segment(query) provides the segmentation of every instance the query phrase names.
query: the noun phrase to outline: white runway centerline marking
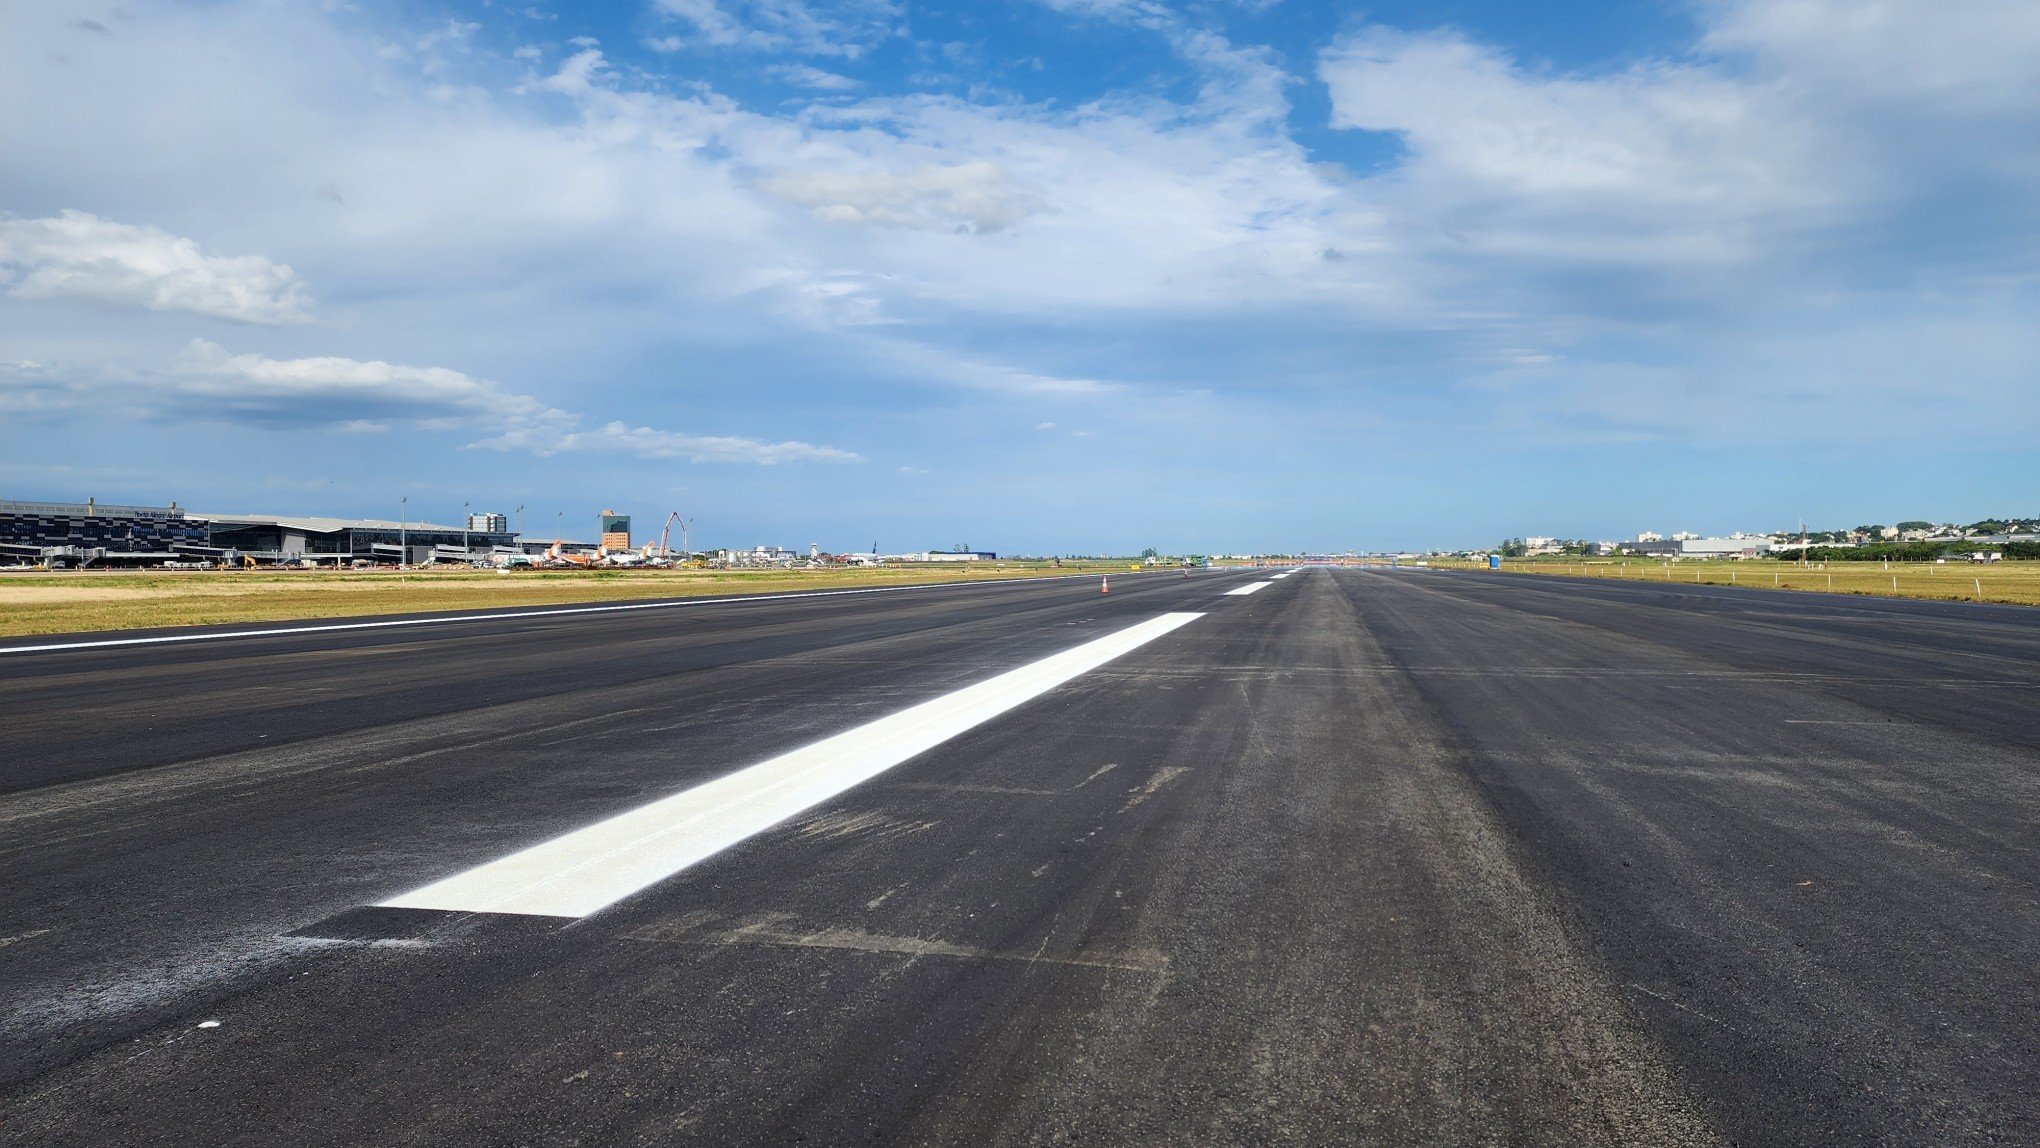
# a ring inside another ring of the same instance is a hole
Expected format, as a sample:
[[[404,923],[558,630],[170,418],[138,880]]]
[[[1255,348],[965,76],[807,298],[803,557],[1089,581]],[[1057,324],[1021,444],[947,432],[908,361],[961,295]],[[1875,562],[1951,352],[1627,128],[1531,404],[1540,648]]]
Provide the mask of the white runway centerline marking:
[[[1168,613],[959,690],[379,903],[388,907],[572,917],[588,915],[787,820],[934,747],[1203,616],[1197,613]]]
[[[1226,592],[1226,596],[1238,596],[1252,594],[1268,586],[1272,585],[1272,581],[1263,581],[1246,584]]]

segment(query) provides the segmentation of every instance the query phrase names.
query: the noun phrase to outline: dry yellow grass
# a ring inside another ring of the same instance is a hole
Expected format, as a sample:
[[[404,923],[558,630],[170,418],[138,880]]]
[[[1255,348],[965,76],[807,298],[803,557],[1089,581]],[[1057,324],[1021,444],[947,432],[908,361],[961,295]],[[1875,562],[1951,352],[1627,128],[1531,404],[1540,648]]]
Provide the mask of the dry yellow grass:
[[[1973,563],[1951,559],[1946,564],[1855,562],[1814,563],[1803,567],[1795,562],[1768,560],[1696,560],[1667,563],[1638,559],[1534,559],[1503,560],[1506,572],[1644,580],[1668,583],[1702,584],[1882,596],[2040,605],[2040,562]],[[1430,565],[1470,569],[1483,568],[1479,563],[1433,560]]]
[[[36,572],[0,575],[0,637],[41,634],[480,609],[603,601],[1038,577],[1094,571],[1125,572],[1125,564],[1051,566],[1040,562],[1005,566],[774,571],[715,570],[318,572],[272,571],[88,573]]]

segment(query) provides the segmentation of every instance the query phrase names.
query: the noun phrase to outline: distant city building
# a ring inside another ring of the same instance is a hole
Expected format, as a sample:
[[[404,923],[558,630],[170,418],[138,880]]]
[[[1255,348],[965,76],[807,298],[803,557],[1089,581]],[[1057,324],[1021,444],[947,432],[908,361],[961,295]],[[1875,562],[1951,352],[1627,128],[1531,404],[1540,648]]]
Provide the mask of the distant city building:
[[[468,515],[468,530],[492,533],[508,533],[510,523],[505,515],[498,513],[483,513]]]
[[[609,510],[604,510],[600,517],[601,546],[613,552],[631,549],[631,521],[629,515],[621,515]]]
[[[1627,548],[1633,553],[1650,556],[1673,558],[1755,558],[1767,552],[1773,547],[1769,540],[1754,538],[1704,538],[1689,535],[1668,540],[1638,541]]]
[[[1651,543],[1663,541],[1663,536],[1657,532],[1649,531],[1640,531],[1636,536],[1635,542],[1640,543]]]
[[[720,564],[734,566],[774,566],[791,565],[801,556],[791,549],[775,545],[761,545],[749,549],[721,548],[710,552],[711,559]]]

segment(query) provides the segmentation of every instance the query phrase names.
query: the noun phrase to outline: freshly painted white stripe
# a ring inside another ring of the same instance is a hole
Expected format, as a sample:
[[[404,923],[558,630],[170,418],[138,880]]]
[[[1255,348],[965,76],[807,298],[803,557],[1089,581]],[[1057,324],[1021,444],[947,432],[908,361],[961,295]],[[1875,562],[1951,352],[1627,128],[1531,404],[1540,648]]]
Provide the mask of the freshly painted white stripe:
[[[1292,576],[1296,571],[1289,571],[1272,576],[1271,580],[1280,580]]]
[[[1268,586],[1272,585],[1272,581],[1260,581],[1246,584],[1226,592],[1227,596],[1235,596],[1252,594]]]
[[[681,871],[1202,616],[1196,613],[1169,613],[749,767],[380,903],[391,907],[572,917],[584,916]]]
[[[0,655],[97,648],[195,642],[446,624],[476,621],[493,621],[662,609],[668,609],[966,587],[1003,586],[1078,578],[1087,580],[1098,576],[1094,573],[1071,575],[799,592],[732,597],[702,598],[541,609],[481,614],[437,615],[416,618],[131,638],[89,640],[0,648]]]

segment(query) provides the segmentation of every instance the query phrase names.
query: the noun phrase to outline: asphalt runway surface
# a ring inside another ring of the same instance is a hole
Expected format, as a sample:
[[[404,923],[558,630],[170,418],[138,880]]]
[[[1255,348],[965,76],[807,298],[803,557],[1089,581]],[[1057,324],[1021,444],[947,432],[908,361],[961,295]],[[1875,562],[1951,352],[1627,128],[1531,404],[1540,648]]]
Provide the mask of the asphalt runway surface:
[[[1004,1144],[2040,1144],[2040,834],[2040,612],[2015,608],[1472,573],[1311,569],[1279,580],[1262,571],[1033,582],[24,652],[51,639],[0,642],[0,1142],[25,1145]]]

